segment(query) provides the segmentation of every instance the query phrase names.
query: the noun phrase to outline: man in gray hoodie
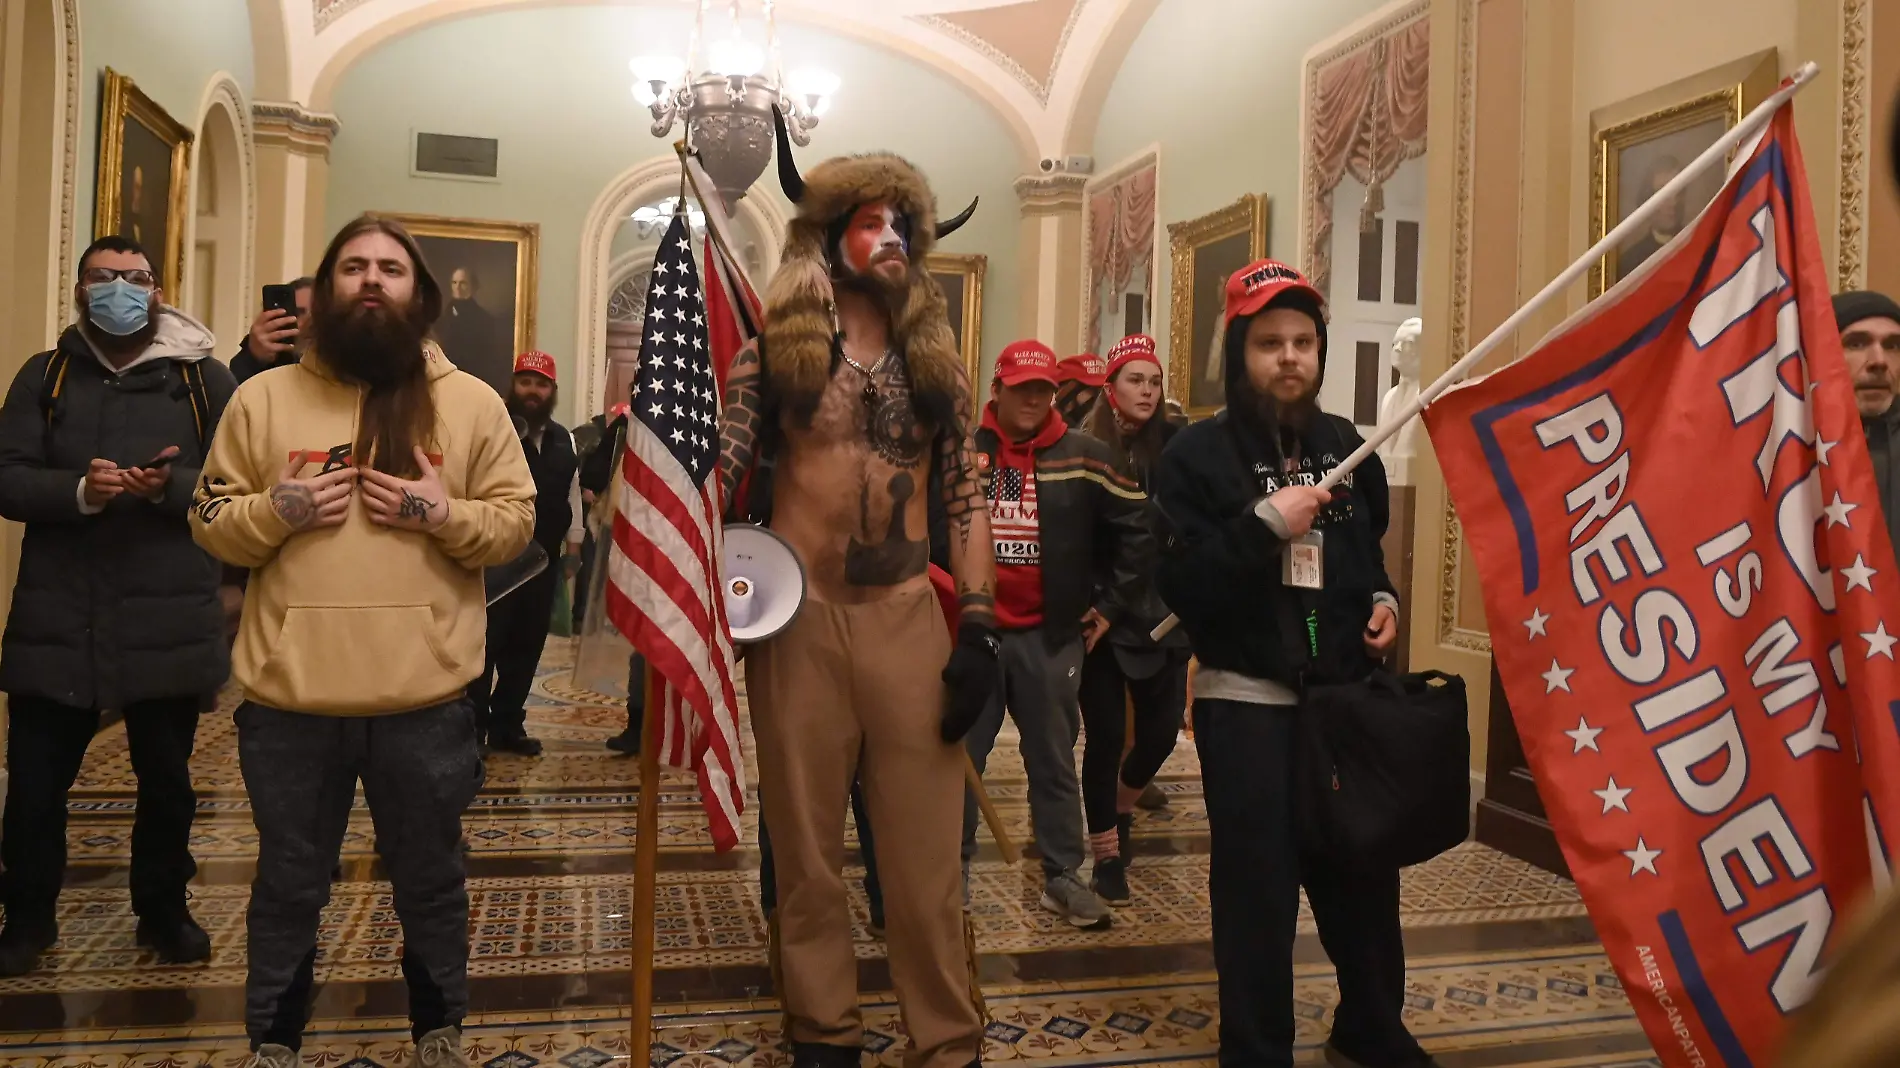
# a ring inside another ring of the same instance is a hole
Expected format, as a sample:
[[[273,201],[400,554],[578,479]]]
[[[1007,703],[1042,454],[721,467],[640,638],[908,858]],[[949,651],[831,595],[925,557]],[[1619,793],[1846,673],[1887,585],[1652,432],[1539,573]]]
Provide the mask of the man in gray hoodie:
[[[54,910],[66,863],[66,799],[104,709],[122,713],[138,785],[130,884],[138,941],[172,964],[209,958],[209,939],[186,909],[186,886],[196,869],[187,844],[196,805],[188,768],[198,717],[228,675],[217,564],[193,542],[186,520],[203,457],[236,381],[222,363],[208,357],[215,340],[203,325],[165,304],[148,256],[135,242],[113,235],[96,241],[81,258],[75,292],[79,323],[65,330],[54,349],[27,359],[0,404],[0,516],[26,524],[17,580],[0,650],[0,690],[8,695],[6,798],[0,857],[4,861],[6,921],[0,936],[0,977],[29,973],[59,934]]]
[[[1868,291],[1851,291],[1834,295],[1833,305],[1845,355],[1870,452],[1883,511],[1896,554],[1900,556],[1900,404],[1895,404],[1895,390],[1900,378],[1900,304],[1884,294]]]

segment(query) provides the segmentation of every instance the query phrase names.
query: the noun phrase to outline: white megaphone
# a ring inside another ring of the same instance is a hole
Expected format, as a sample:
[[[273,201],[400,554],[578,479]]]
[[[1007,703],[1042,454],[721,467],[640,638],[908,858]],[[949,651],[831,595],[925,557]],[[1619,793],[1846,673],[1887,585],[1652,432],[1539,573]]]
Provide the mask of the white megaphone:
[[[736,644],[750,644],[764,641],[782,632],[797,616],[805,598],[805,576],[799,560],[789,543],[772,531],[756,524],[729,524],[724,527],[720,569],[724,601],[731,638]]]

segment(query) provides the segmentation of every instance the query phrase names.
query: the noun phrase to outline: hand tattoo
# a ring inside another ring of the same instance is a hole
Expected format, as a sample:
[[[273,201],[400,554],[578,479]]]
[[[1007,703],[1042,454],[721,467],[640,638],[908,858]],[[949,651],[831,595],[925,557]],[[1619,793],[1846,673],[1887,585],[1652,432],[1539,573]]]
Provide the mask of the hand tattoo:
[[[270,490],[270,501],[273,511],[293,530],[301,531],[311,525],[317,515],[312,492],[305,486],[293,484],[279,484]]]
[[[404,489],[397,515],[397,519],[413,519],[423,523],[427,522],[436,503],[422,497],[409,490]]]

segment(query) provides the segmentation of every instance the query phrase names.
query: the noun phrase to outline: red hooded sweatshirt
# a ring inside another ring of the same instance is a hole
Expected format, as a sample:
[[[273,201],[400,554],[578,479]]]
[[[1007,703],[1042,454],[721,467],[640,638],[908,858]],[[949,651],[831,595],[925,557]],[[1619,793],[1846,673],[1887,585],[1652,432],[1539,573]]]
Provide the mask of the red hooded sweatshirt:
[[[996,434],[999,443],[996,466],[992,472],[988,500],[996,563],[996,616],[999,627],[1008,630],[1032,629],[1044,622],[1040,563],[1041,553],[1035,468],[1035,454],[1059,441],[1069,428],[1059,413],[1052,410],[1040,431],[1026,442],[1012,442],[997,422],[993,403],[985,408],[981,425]]]

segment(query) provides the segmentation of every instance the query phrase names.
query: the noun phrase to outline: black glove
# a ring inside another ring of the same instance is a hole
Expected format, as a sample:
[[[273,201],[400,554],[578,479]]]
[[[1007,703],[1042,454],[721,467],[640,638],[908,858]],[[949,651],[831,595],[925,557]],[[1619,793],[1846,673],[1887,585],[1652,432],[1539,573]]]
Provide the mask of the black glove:
[[[941,724],[942,739],[948,743],[959,743],[973,727],[998,689],[1000,678],[997,659],[1001,644],[993,627],[983,623],[966,622],[959,625],[956,645],[942,674],[946,689],[945,711]]]

